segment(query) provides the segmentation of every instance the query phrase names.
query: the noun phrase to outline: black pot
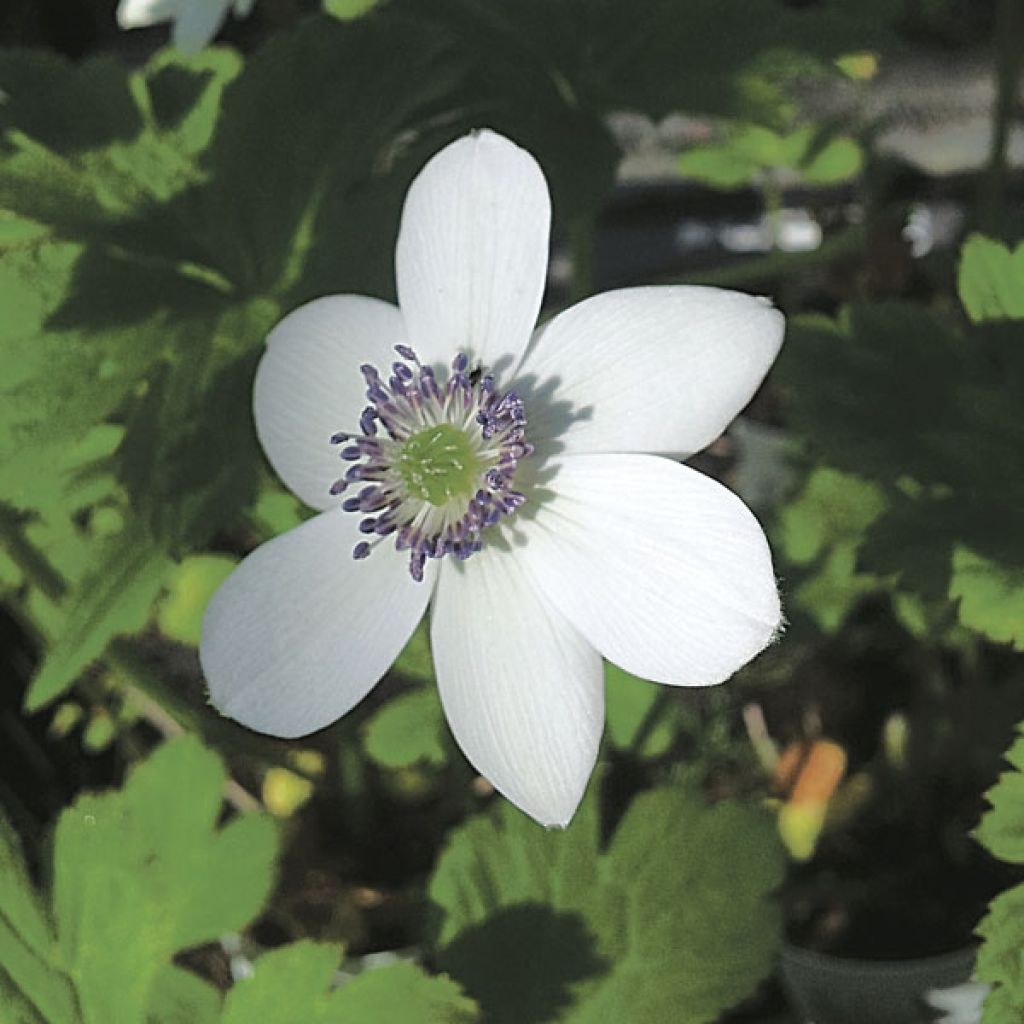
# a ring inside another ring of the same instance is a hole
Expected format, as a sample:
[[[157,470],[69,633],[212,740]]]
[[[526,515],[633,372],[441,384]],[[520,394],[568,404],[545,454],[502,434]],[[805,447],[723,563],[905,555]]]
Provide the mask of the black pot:
[[[907,960],[866,960],[842,958],[785,944],[781,956],[782,979],[793,1007],[805,1024],[919,1024],[936,1018],[935,1011],[929,1011],[923,997],[929,990],[950,988],[969,981],[975,965],[976,946],[946,954]]]

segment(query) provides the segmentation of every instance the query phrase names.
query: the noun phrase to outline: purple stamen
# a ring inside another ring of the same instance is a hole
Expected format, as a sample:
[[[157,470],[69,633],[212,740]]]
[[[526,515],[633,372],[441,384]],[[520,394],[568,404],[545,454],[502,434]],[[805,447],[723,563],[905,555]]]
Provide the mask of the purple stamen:
[[[358,531],[375,539],[355,545],[353,558],[365,559],[375,545],[393,534],[395,549],[410,552],[409,571],[414,580],[423,580],[427,559],[449,556],[464,560],[483,547],[482,532],[520,508],[527,498],[511,487],[519,461],[534,450],[525,440],[526,413],[523,401],[515,391],[500,393],[491,372],[468,373],[470,361],[463,351],[454,355],[446,381],[440,384],[432,368],[421,363],[412,347],[401,343],[393,348],[401,360],[392,362],[386,382],[376,367],[366,363],[360,367],[369,404],[359,416],[359,433],[339,431],[331,437],[332,444],[348,443],[338,455],[353,464],[331,488],[331,495],[341,494],[352,482],[363,482],[358,494],[341,502],[343,511],[362,513]],[[459,512],[458,504],[431,505],[409,487],[397,460],[407,439],[439,424],[456,425],[466,436],[480,462],[481,477]]]

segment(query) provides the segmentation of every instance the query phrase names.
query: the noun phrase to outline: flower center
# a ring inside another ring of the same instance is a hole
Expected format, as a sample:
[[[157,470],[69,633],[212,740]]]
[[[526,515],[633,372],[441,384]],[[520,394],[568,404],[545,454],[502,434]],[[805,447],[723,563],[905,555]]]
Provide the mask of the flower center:
[[[467,373],[468,359],[461,352],[453,360],[447,382],[439,383],[431,367],[422,365],[413,350],[403,345],[395,346],[401,359],[392,364],[392,374],[385,383],[375,366],[361,366],[370,404],[361,414],[358,433],[335,433],[331,443],[345,444],[340,457],[355,464],[330,489],[336,495],[358,483],[358,493],[342,502],[344,510],[364,514],[358,529],[373,540],[361,541],[352,551],[356,559],[366,558],[375,546],[393,533],[397,550],[410,550],[410,574],[421,581],[426,560],[451,554],[463,560],[482,548],[482,533],[521,506],[527,499],[511,486],[519,461],[534,451],[525,439],[526,418],[523,403],[513,391],[498,394],[493,376],[481,370]]]
[[[442,507],[454,498],[472,496],[477,488],[481,466],[470,440],[462,430],[448,423],[442,423],[413,434],[402,446],[398,459],[398,469],[408,493],[437,507]]]

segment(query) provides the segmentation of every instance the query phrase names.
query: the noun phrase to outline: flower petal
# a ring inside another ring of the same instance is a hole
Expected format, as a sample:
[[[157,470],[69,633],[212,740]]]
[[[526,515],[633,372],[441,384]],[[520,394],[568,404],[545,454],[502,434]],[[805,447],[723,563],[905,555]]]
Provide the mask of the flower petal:
[[[490,545],[464,563],[444,562],[431,612],[433,650],[440,694],[453,734],[470,762],[510,801],[545,826],[566,826],[581,800],[596,759],[603,722],[603,670],[599,656],[568,623],[541,598],[516,561],[516,553]]]
[[[282,737],[301,736],[328,725],[356,705],[387,670],[421,619],[432,591],[435,570],[429,563],[423,583],[414,583],[407,570],[407,557],[383,543],[364,560],[354,561],[351,551],[360,538],[357,516],[338,510],[327,511],[256,549],[238,567],[213,596],[203,619],[200,658],[210,689],[210,700],[218,710],[254,730]]]
[[[712,479],[667,459],[642,455],[575,455],[554,464],[550,496],[540,506],[533,521],[525,520],[525,541],[518,554],[546,598],[609,660],[641,678],[678,685],[705,685],[724,681],[768,644],[779,629],[781,613],[768,545],[759,523],[737,497]]]
[[[691,286],[662,286],[625,289],[596,295],[573,306],[549,322],[535,336],[519,370],[516,383],[526,402],[531,442],[543,449],[546,442],[563,453],[602,452],[643,452],[689,455],[706,447],[748,403],[776,357],[783,338],[784,318],[767,300],[716,288]],[[530,402],[530,392],[544,394],[544,401]]]
[[[543,173],[531,154],[491,131],[482,131],[457,140],[434,156],[414,180],[406,197],[396,249],[397,290],[411,344],[426,363],[449,363],[456,350],[464,350],[471,359],[501,372],[514,367],[526,347],[539,312],[546,276],[551,205]]]
[[[273,468],[291,490],[308,505],[321,510],[339,502],[328,493],[332,483],[343,474],[345,467],[329,438],[339,431],[357,431],[360,413],[366,405],[366,383],[358,367],[365,362],[376,362],[383,372],[394,356],[391,346],[404,340],[402,318],[396,307],[376,299],[351,294],[319,298],[292,311],[271,332],[254,381],[253,407],[257,434]]]
[[[217,34],[226,17],[230,0],[185,0],[175,20],[172,35],[173,44],[185,55],[192,55],[197,53],[210,43]]]

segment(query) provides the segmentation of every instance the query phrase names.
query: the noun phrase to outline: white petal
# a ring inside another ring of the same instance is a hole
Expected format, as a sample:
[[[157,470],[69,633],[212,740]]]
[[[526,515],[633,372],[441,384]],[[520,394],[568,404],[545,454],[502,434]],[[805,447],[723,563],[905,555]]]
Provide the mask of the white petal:
[[[397,290],[411,344],[425,362],[448,363],[457,349],[497,371],[510,370],[520,359],[537,319],[545,283],[550,219],[550,202],[544,175],[531,154],[491,131],[482,131],[457,140],[436,154],[413,181],[405,201],[396,251]]]
[[[175,20],[172,36],[173,44],[184,54],[189,55],[196,54],[212,41],[217,34],[226,17],[230,0],[186,0]]]
[[[642,455],[575,455],[554,464],[549,486],[554,493],[542,501],[533,520],[523,518],[525,542],[517,551],[545,596],[606,658],[641,678],[678,685],[705,685],[724,681],[770,642],[779,628],[781,613],[768,544],[756,519],[736,496],[710,478],[667,459]]]
[[[249,555],[215,593],[203,618],[200,658],[215,708],[256,731],[284,737],[302,736],[330,724],[361,700],[391,665],[423,615],[434,585],[435,569],[429,563],[423,583],[414,582],[407,571],[407,557],[383,542],[365,560],[354,561],[351,551],[359,539],[358,516],[333,509],[268,542]]]
[[[545,826],[566,826],[580,801],[596,759],[603,722],[603,672],[599,656],[557,612],[548,607],[517,564],[515,554],[491,545],[462,564],[445,559],[431,612],[433,651],[441,699],[455,737],[470,762],[510,801]]]
[[[784,318],[768,301],[737,292],[698,286],[663,286],[626,289],[596,295],[566,310],[537,332],[517,375],[516,387],[525,397],[531,442],[563,452],[642,452],[691,455],[713,441],[750,400],[777,355],[783,338]],[[543,400],[529,400],[539,392]]]
[[[130,29],[149,26],[175,18],[185,0],[121,0],[116,11],[117,24],[122,29]]]
[[[404,340],[402,320],[397,308],[379,300],[361,296],[343,295],[317,299],[288,314],[271,332],[254,380],[253,408],[257,433],[272,466],[287,486],[310,507],[324,509],[339,502],[328,494],[332,483],[342,475],[347,465],[339,459],[338,446],[331,445],[330,437],[339,431],[356,431],[361,410],[366,406],[366,383],[359,369],[361,363],[374,362],[383,374],[395,355],[391,346]]]

